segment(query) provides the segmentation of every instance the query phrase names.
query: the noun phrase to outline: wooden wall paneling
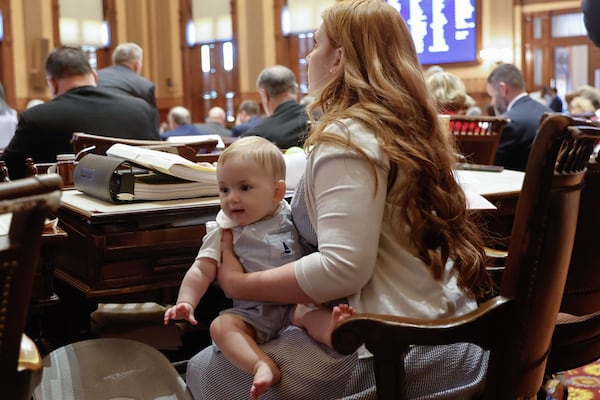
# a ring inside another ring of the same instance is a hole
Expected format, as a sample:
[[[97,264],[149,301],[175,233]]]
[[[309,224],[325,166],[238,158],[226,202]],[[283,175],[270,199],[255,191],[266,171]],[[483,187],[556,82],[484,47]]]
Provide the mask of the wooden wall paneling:
[[[182,65],[182,84],[183,90],[182,101],[182,105],[192,112],[192,120],[195,116],[192,106],[192,89],[193,85],[192,80],[192,64],[191,60],[192,54],[192,49],[187,44],[187,34],[186,30],[188,21],[192,18],[191,0],[179,0],[179,27],[180,45]]]
[[[24,39],[23,41],[26,47],[24,55],[25,59],[22,65],[26,72],[27,88],[25,97],[23,100],[23,108],[29,99],[36,98],[46,99],[50,96],[45,77],[45,62],[49,51],[59,45],[59,35],[58,31],[59,11],[58,0],[52,0],[51,2],[40,0],[24,0],[22,4],[23,8]]]
[[[190,85],[186,86],[186,89],[189,93],[190,103],[188,107],[192,114],[192,121],[197,122],[204,122],[205,115],[203,105],[203,82],[205,78],[201,72],[201,66],[200,45],[195,45],[190,48],[189,55],[190,55],[188,76]]]
[[[232,22],[232,42],[234,63],[233,86],[235,95],[231,101],[233,118],[236,116],[239,105],[243,99],[240,84],[240,71],[239,32],[238,19],[239,19],[237,3],[237,0],[230,0],[230,6]]]
[[[52,16],[53,22],[52,27],[52,34],[54,43],[54,47],[57,47],[61,45],[60,38],[59,23],[60,13],[59,0],[52,0]]]
[[[536,67],[533,55],[536,50],[542,50],[542,80],[541,84],[545,86],[550,86],[555,76],[555,66],[554,53],[556,48],[583,45],[588,45],[588,76],[585,78],[590,85],[594,86],[594,70],[600,61],[600,49],[596,48],[587,36],[557,37],[552,37],[552,17],[556,15],[576,13],[580,12],[580,8],[552,8],[556,5],[550,2],[546,3],[547,9],[540,9],[541,5],[533,11],[524,11],[522,15],[523,27],[521,34],[523,39],[523,73],[527,86],[528,91],[535,91],[539,89],[541,85],[534,83],[534,71]],[[534,21],[537,17],[541,21],[542,33],[540,38],[534,37]],[[558,93],[564,97],[564,93]]]
[[[180,44],[180,29],[179,4],[170,1],[156,0],[147,0],[148,4],[148,42],[150,47],[145,54],[145,64],[148,63],[152,72],[152,79],[155,84],[158,111],[160,120],[165,121],[170,108],[183,105],[182,66],[182,50]]]
[[[112,65],[112,52],[118,43],[117,24],[117,13],[115,0],[103,0],[103,14],[104,20],[108,22],[110,40],[109,45],[104,48],[98,48],[96,51],[97,69],[99,69]]]
[[[116,45],[119,41],[118,26],[119,21],[118,17],[117,10],[116,0],[103,0],[103,14],[105,19],[108,23],[110,32],[110,37],[109,50],[111,53]]]
[[[236,5],[232,10],[236,29],[234,31],[235,45],[234,43],[238,72],[238,94],[235,106],[237,111],[240,103],[245,100],[255,100],[260,104],[260,97],[257,90],[256,83],[257,77],[265,66],[267,58],[266,51],[268,49],[265,44],[266,26],[275,22],[265,13],[263,7],[252,7],[246,2],[239,2],[235,0],[231,3]],[[274,34],[277,35],[277,29]]]
[[[282,29],[281,17],[283,8],[287,4],[286,0],[273,0],[274,14],[274,21],[273,21],[275,32],[276,54],[276,60],[277,64],[284,65],[289,65],[290,56],[289,52],[292,47],[290,45],[287,37],[283,34]]]
[[[2,12],[4,32],[4,37],[0,45],[0,81],[4,88],[7,103],[13,107],[16,107],[16,96],[15,85],[13,43],[12,24],[12,18],[10,0],[0,0],[0,9]]]
[[[148,51],[148,34],[147,7],[143,0],[126,0],[124,4],[125,14],[123,17],[126,22],[124,25],[125,36],[120,38],[120,42],[134,42],[141,46],[144,50],[144,52]],[[148,78],[149,71],[148,70],[150,66],[146,66],[142,72],[143,75]],[[119,44],[116,42],[115,46]]]

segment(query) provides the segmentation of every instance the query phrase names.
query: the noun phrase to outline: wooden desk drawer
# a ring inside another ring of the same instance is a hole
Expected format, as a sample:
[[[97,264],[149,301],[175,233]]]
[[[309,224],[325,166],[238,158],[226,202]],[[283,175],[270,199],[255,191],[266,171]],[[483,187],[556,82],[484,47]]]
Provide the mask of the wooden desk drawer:
[[[206,230],[204,224],[178,227],[159,227],[152,229],[139,229],[132,227],[127,230],[91,225],[66,215],[60,221],[60,226],[67,232],[69,240],[57,249],[57,277],[81,291],[88,297],[100,297],[124,293],[130,293],[165,288],[177,287],[196,256]]]

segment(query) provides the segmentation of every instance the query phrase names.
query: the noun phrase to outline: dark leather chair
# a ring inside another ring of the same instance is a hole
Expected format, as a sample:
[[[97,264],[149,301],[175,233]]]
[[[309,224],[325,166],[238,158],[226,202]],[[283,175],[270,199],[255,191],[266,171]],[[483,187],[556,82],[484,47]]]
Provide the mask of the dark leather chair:
[[[484,399],[534,398],[542,384],[553,332],[565,284],[577,221],[580,193],[586,166],[594,145],[600,138],[600,129],[588,126],[576,127],[576,121],[566,116],[552,115],[545,119],[540,127],[530,155],[515,217],[518,223],[514,225],[499,295],[481,304],[479,308],[463,316],[438,320],[422,320],[397,316],[370,314],[357,314],[339,323],[332,335],[333,346],[339,352],[349,354],[362,344],[373,354],[378,399],[405,399],[403,355],[410,345],[433,345],[466,342],[475,343],[491,352],[485,386]]]
[[[94,149],[89,151],[95,154],[105,155],[107,150],[114,144],[121,143],[133,146],[142,146],[158,150],[162,150],[176,153],[185,158],[191,161],[197,162],[206,161],[208,156],[215,151],[218,141],[214,139],[201,141],[190,143],[178,143],[155,140],[147,140],[127,139],[101,136],[80,132],[74,132],[72,140],[75,155],[84,149],[94,146]]]
[[[57,175],[44,175],[0,184],[0,212],[4,222],[10,221],[8,232],[4,232],[0,238],[0,391],[2,398],[14,400],[30,399],[32,391],[41,380],[41,358],[35,344],[23,334],[25,328],[35,272],[38,266],[42,230],[47,216],[58,208],[60,201],[62,181]]]
[[[466,162],[475,164],[492,165],[494,164],[495,157],[504,126],[509,122],[509,119],[504,117],[450,115],[449,129],[457,141],[458,149]]]

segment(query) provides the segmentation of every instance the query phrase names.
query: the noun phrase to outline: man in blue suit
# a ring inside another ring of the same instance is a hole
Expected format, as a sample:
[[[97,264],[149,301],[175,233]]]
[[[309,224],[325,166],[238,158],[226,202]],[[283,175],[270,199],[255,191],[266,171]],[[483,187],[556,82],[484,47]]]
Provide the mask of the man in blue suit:
[[[553,112],[550,108],[531,98],[525,90],[525,83],[521,72],[514,64],[501,64],[492,71],[487,80],[487,91],[490,96],[496,115],[504,115],[511,120],[503,130],[499,145],[496,153],[495,164],[503,166],[508,169],[524,171],[526,166],[531,147],[536,135],[542,115],[547,112]]]
[[[182,136],[205,135],[209,134],[209,132],[204,131],[195,125],[191,124],[191,116],[189,110],[181,106],[171,108],[167,117],[167,122],[170,129],[161,133],[161,139],[165,140],[169,137],[174,136]]]
[[[255,126],[261,121],[260,112],[260,107],[257,101],[251,100],[245,100],[240,104],[237,117],[236,118],[236,125],[232,129],[232,137],[238,137]]]

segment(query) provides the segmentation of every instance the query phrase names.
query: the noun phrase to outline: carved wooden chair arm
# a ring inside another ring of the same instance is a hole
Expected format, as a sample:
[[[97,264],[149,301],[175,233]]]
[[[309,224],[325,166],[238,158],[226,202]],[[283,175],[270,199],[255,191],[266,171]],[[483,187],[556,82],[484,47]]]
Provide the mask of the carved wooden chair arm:
[[[337,325],[332,334],[332,344],[335,350],[344,354],[349,354],[353,352],[364,343],[367,349],[375,355],[396,354],[401,353],[413,344],[429,345],[447,344],[461,342],[472,342],[487,348],[493,343],[512,309],[512,301],[502,296],[496,296],[481,305],[470,313],[457,317],[428,320],[378,314],[356,314],[341,322]],[[401,349],[396,352],[395,348]]]

